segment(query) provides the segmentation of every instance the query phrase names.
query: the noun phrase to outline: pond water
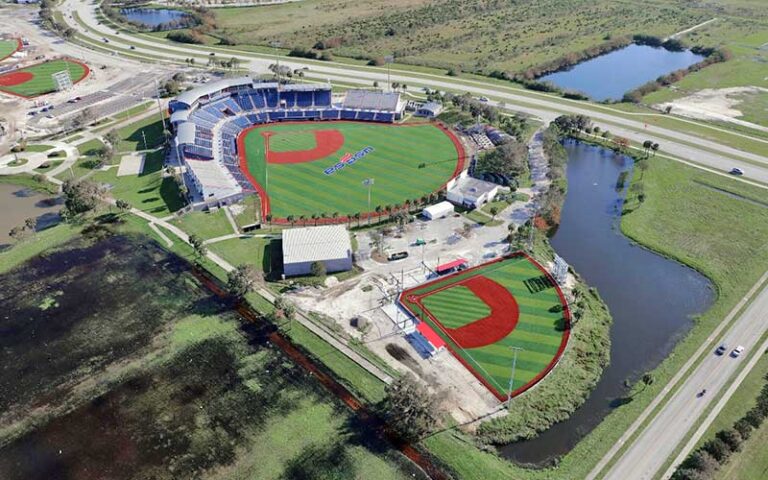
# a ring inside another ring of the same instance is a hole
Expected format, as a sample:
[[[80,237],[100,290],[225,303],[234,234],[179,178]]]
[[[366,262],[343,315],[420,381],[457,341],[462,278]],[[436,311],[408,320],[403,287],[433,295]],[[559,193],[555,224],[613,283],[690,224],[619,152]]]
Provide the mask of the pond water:
[[[688,50],[682,51],[671,51],[661,48],[633,44],[624,48],[580,63],[570,69],[542,76],[539,80],[551,82],[562,89],[580,91],[596,101],[613,100],[620,100],[625,93],[647,82],[678,69],[685,68],[702,60],[704,56],[695,54]]]
[[[27,218],[37,218],[37,231],[51,226],[59,221],[59,211],[62,207],[63,200],[22,187],[14,185],[0,183],[0,203],[3,207],[3,212],[0,216],[0,251],[15,241],[10,237],[9,233],[12,228],[22,225]]]
[[[633,160],[605,149],[571,141],[565,144],[569,159],[567,168],[568,190],[562,213],[561,225],[552,240],[555,251],[579,272],[590,286],[596,287],[612,314],[610,363],[598,384],[585,403],[569,419],[554,426],[534,439],[510,445],[500,449],[504,457],[525,464],[542,464],[569,451],[581,438],[592,430],[626,396],[625,380],[635,381],[645,372],[657,366],[670,352],[676,343],[693,326],[691,317],[706,310],[715,298],[709,280],[691,269],[636,245],[621,233],[619,225],[624,192],[616,192],[617,178],[622,171],[632,172]]]
[[[170,9],[133,8],[129,8],[119,11],[127,20],[143,24],[149,27],[153,27],[182,19],[188,16],[186,13],[180,10]]]

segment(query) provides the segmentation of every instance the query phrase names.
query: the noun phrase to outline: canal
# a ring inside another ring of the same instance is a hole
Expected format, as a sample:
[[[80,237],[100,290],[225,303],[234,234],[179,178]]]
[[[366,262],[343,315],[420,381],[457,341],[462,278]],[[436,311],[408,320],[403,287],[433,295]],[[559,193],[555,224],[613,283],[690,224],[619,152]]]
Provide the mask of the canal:
[[[534,439],[516,443],[500,449],[504,457],[519,463],[541,465],[567,453],[614,409],[627,400],[625,381],[633,383],[644,373],[656,367],[671,352],[675,345],[692,327],[692,317],[707,310],[714,300],[714,292],[708,279],[692,269],[642,248],[623,235],[620,230],[621,211],[626,187],[617,192],[617,180],[621,172],[632,173],[633,159],[610,150],[569,140],[565,146],[568,153],[568,188],[559,229],[551,241],[556,252],[578,271],[591,287],[596,287],[612,314],[611,341],[611,361],[598,384],[585,403],[567,420],[555,425]]]

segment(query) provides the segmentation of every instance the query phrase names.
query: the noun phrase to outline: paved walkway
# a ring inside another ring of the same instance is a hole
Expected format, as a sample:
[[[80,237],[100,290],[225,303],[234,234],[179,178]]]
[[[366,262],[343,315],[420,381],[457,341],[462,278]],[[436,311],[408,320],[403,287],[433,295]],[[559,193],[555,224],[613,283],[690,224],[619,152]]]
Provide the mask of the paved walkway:
[[[296,320],[313,333],[331,345],[377,378],[386,383],[392,382],[393,378],[376,365],[368,360],[320,326],[310,319],[301,311],[297,309]],[[189,245],[189,235],[175,225],[135,208],[131,208],[130,212],[135,215],[146,220],[154,231],[158,231],[157,226],[162,227]],[[213,252],[208,251],[206,257],[227,272],[234,270],[234,266]],[[275,295],[263,288],[259,288],[256,292],[274,305],[276,299]],[[114,199],[109,199],[109,203],[115,204]],[[160,234],[168,242],[167,236]]]

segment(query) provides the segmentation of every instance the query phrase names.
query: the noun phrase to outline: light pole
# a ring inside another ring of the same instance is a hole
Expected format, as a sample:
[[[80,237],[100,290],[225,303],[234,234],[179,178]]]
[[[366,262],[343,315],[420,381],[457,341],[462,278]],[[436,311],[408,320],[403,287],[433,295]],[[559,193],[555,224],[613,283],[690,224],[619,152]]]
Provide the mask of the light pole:
[[[368,211],[370,214],[371,208],[371,190],[372,186],[374,183],[374,179],[372,178],[368,178],[363,181],[363,185],[367,186],[368,188]]]
[[[512,395],[514,378],[515,376],[516,364],[518,351],[525,350],[520,347],[510,347],[513,351],[513,358],[512,369],[509,383],[508,390],[507,411],[510,408]]]
[[[385,56],[385,62],[387,66],[387,87],[388,91],[391,91],[390,69],[390,65],[394,60],[394,56],[390,55],[389,56]]]
[[[273,52],[275,57],[276,63],[276,71],[277,81],[278,86],[277,88],[279,93],[280,87],[280,70],[279,57],[277,51],[278,46],[280,45],[279,42],[275,41],[273,43],[272,41]]]

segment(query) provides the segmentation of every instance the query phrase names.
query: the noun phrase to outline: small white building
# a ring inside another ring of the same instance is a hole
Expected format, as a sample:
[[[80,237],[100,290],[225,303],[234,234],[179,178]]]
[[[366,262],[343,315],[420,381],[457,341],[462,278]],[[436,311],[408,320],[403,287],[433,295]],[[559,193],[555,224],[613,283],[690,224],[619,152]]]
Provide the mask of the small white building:
[[[432,220],[445,217],[452,214],[454,211],[454,207],[449,201],[444,201],[439,203],[429,206],[423,209],[422,214],[426,219]]]
[[[427,102],[417,108],[414,114],[415,116],[431,118],[437,117],[443,110],[442,104],[435,102]]]
[[[324,226],[296,228],[284,230],[282,243],[283,253],[283,273],[287,276],[311,275],[311,265],[315,262],[322,262],[328,273],[350,270],[353,264],[351,243],[349,233],[343,225],[330,225]]]
[[[470,177],[464,172],[447,191],[447,200],[457,205],[470,209],[479,208],[486,203],[493,200],[497,194],[500,187],[496,184]]]

